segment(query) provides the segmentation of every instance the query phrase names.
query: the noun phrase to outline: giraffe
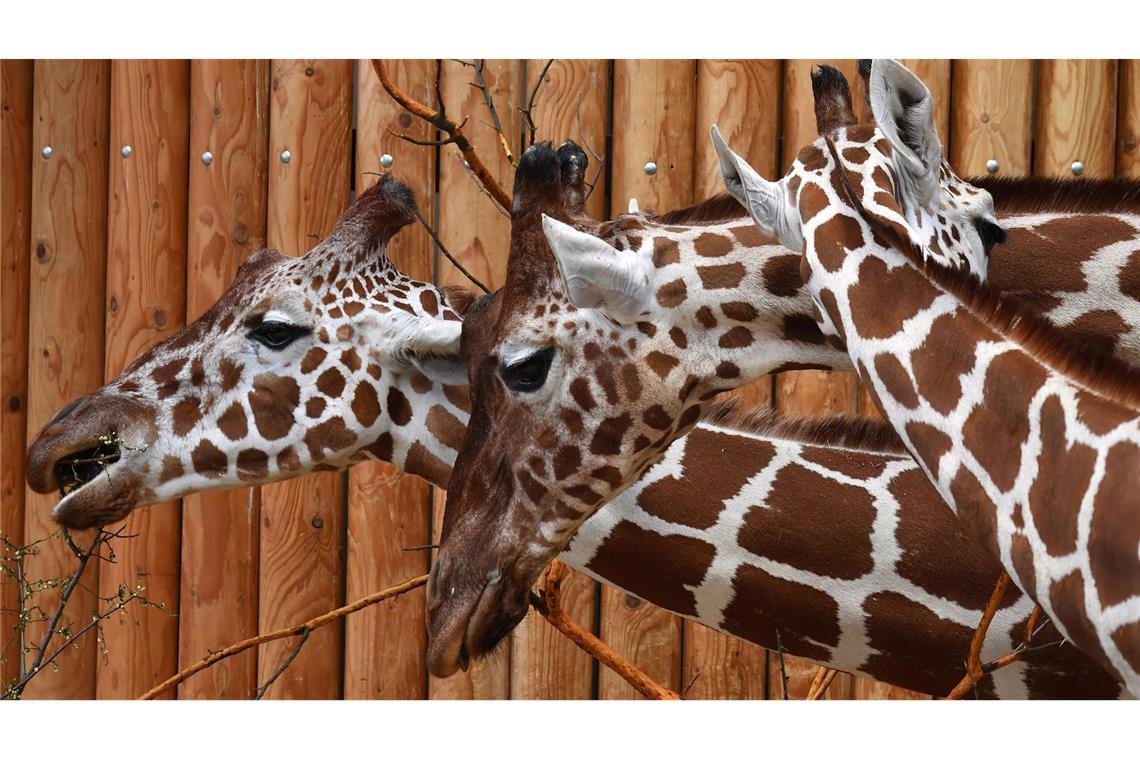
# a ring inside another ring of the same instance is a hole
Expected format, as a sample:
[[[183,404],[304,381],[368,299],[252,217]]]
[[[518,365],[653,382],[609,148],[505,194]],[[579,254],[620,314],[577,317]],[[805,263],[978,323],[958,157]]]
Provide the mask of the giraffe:
[[[1072,641],[1137,693],[1140,685],[1140,518],[1133,507],[1140,480],[1140,371],[1110,356],[1094,355],[1039,318],[942,264],[960,265],[971,254],[959,247],[973,236],[963,231],[961,239],[925,235],[923,221],[957,216],[980,197],[949,185],[930,111],[932,99],[924,84],[896,61],[874,61],[869,77],[874,127],[830,124],[779,182],[766,182],[718,141],[726,183],[747,206],[757,224],[803,246],[802,266],[823,332],[846,349],[876,403],[959,518],[1002,563],[1017,585],[1040,604]]]
[[[779,627],[785,652],[922,691],[942,694],[960,675],[958,652],[964,651],[998,565],[961,535],[949,536],[936,491],[914,476],[915,467],[882,432],[865,422],[800,425],[744,417],[723,409],[668,450],[662,463],[582,528],[564,558],[573,567],[711,627],[772,647]],[[36,458],[46,480],[71,453],[96,446],[109,416],[123,439],[121,389],[125,384],[134,405],[149,405],[146,419],[169,420],[185,398],[207,396],[200,384],[151,386],[148,379],[155,369],[181,359],[208,369],[241,359],[243,341],[226,337],[228,327],[299,287],[313,310],[305,316],[313,333],[337,334],[344,314],[325,307],[344,286],[324,274],[336,260],[357,263],[362,251],[383,260],[383,241],[411,216],[403,187],[384,179],[350,208],[337,232],[302,260],[264,259],[272,263],[260,271],[245,269],[213,312],[149,352],[122,375],[45,429]],[[466,390],[457,384],[432,387],[414,378],[405,397],[427,405],[411,417],[429,420],[417,430],[392,428],[393,444],[371,447],[389,433],[367,428],[355,414],[343,418],[356,437],[357,452],[346,451],[315,466],[338,467],[367,455],[393,459],[419,442],[442,462],[421,473],[444,488],[466,424]],[[984,696],[1116,696],[1120,686],[1070,647],[1038,654],[981,686]],[[746,512],[747,537],[726,536],[716,525],[726,497],[700,488],[681,491],[727,448],[746,449],[748,456],[730,480],[755,482],[753,506]],[[790,553],[784,536],[820,523],[817,500],[804,498],[804,477],[844,490],[864,507],[851,520],[828,518],[835,544],[852,548],[821,567],[808,542]],[[109,480],[136,484],[164,460],[170,445],[131,439],[133,450],[106,473]],[[991,629],[985,652],[996,656],[1018,644],[1030,603],[1010,596]],[[431,287],[406,280],[385,266],[369,303],[422,303],[426,295],[403,301],[403,290]],[[273,415],[298,421],[276,443],[279,447],[306,448],[304,407],[283,394]],[[420,315],[427,329],[456,323],[448,299],[461,311],[459,293],[436,293],[437,313]],[[894,556],[930,556],[950,539],[959,547],[954,565],[929,568],[915,561],[895,563]],[[188,488],[237,486],[248,482],[248,473],[235,466]],[[306,350],[274,367],[304,386]],[[380,348],[397,356],[411,352],[418,340],[410,330]],[[259,372],[245,368],[230,393],[239,399],[253,392]],[[246,446],[246,438],[213,438],[217,448],[233,460]],[[283,460],[271,459],[265,480],[291,477],[305,470],[277,468]],[[624,223],[606,226],[615,244],[625,246],[631,232]],[[451,411],[458,422],[445,425],[431,424],[435,405]],[[138,490],[129,503],[136,506],[170,497]],[[369,215],[379,215],[387,231],[373,241]],[[368,193],[391,195],[402,209],[389,221],[390,204]],[[59,518],[89,524],[77,505]],[[382,353],[372,359],[387,368],[396,361]],[[825,589],[801,594],[803,584],[819,586],[826,577]],[[286,261],[297,261],[285,275],[275,269]],[[63,471],[75,477],[86,471],[66,464]],[[346,398],[355,398],[352,381],[341,389]],[[561,177],[582,180],[572,165]],[[226,406],[215,398],[201,404],[205,408]],[[1065,283],[1059,292],[1077,292],[1076,283]],[[565,195],[579,199],[572,182]],[[680,545],[692,551],[667,553]]]
[[[85,528],[121,520],[139,505],[165,501],[206,489],[268,483],[319,469],[339,469],[370,457],[392,462],[408,471],[438,482],[449,470],[447,436],[463,428],[467,400],[463,370],[457,359],[460,316],[437,287],[412,280],[393,268],[386,255],[386,241],[416,215],[411,191],[386,174],[352,203],[328,237],[299,259],[271,250],[259,250],[242,264],[226,294],[199,319],[137,358],[122,374],[92,394],[73,400],[46,424],[29,447],[26,463],[27,484],[36,492],[61,492],[52,517],[69,528]]]
[[[495,646],[525,610],[525,591],[543,565],[563,547],[583,520],[642,474],[668,444],[691,428],[716,393],[767,373],[802,366],[850,368],[841,341],[825,339],[812,318],[786,299],[800,283],[798,254],[777,265],[755,253],[778,225],[788,248],[803,247],[792,219],[771,218],[767,227],[750,232],[730,222],[698,229],[684,225],[702,217],[722,220],[731,216],[717,200],[683,216],[662,216],[652,223],[628,214],[613,223],[624,235],[613,245],[579,229],[582,225],[558,207],[551,183],[553,156],[538,149],[521,163],[516,179],[511,252],[506,287],[496,297],[485,300],[465,318],[463,352],[472,386],[474,413],[448,496],[442,548],[429,585],[430,666],[441,677]],[[920,219],[924,234],[937,240],[933,256],[983,275],[986,258],[1005,232],[995,223],[991,198],[947,171],[943,180],[962,196],[957,215]],[[555,257],[546,256],[536,229],[542,223]],[[1132,295],[1120,294],[1134,311],[1137,305]],[[1109,331],[1118,338],[1127,334],[1116,325]],[[1119,340],[1103,343],[1128,352]],[[1087,330],[1096,320],[1073,325]],[[762,188],[755,202],[769,200]]]

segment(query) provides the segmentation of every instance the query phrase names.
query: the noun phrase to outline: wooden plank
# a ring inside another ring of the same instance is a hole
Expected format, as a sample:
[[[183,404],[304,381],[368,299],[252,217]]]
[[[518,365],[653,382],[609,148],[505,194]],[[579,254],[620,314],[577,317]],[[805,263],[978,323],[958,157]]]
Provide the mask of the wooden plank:
[[[504,283],[510,236],[509,219],[500,213],[463,168],[462,160],[453,146],[444,146],[439,153],[439,211],[437,227],[445,246],[475,276],[493,290]],[[449,114],[456,119],[470,117],[464,130],[484,163],[509,195],[513,184],[513,169],[501,147],[479,89],[470,85],[474,80],[472,69],[454,61],[442,61],[442,94]],[[429,694],[432,699],[507,698],[510,694],[510,642],[505,642],[494,656],[475,663],[467,673],[458,673],[447,679],[429,678]],[[518,106],[520,101],[522,66],[518,60],[487,60],[485,78],[494,100],[507,139],[517,157],[520,151]],[[444,257],[438,257],[438,283],[473,287]],[[445,493],[438,488],[434,495],[434,540],[438,540],[445,500]]]
[[[187,268],[188,272],[186,318],[193,321],[221,297],[244,258],[266,245],[269,61],[192,61],[190,76],[190,118]],[[183,498],[181,586],[179,616],[179,663],[182,668],[229,644],[256,634],[258,617],[259,489],[242,488],[193,494]],[[180,699],[252,698],[257,687],[257,650],[251,650],[219,663],[179,686]],[[202,154],[209,151],[211,163],[203,163]]]
[[[696,63],[691,60],[620,60],[614,61],[612,198],[611,215],[624,211],[629,197],[636,197],[642,209],[665,211],[689,205],[694,199],[694,128],[696,97]],[[667,688],[681,690],[682,619],[612,587],[603,587],[600,611],[600,637]],[[631,687],[609,670],[600,669],[598,691],[602,699],[629,699],[637,696]],[[645,173],[646,162],[654,162],[658,168],[654,175]]]
[[[105,377],[110,381],[148,348],[177,331],[184,325],[186,280],[186,218],[189,70],[188,61],[151,60],[116,60],[112,65],[106,304]],[[139,695],[177,670],[181,503],[176,501],[134,511],[120,527],[137,538],[121,541],[116,548],[117,562],[103,567],[100,574],[100,596],[110,599],[122,589],[142,588],[148,600],[167,607],[136,607],[110,619],[103,627],[106,656],[98,659],[97,698],[124,699]]]
[[[430,543],[430,484],[387,463],[365,462],[349,470],[348,503],[347,598],[351,600],[427,572],[430,558],[428,552],[404,552],[403,548]],[[368,608],[347,618],[345,628],[344,694],[346,698],[423,699],[426,695],[426,642],[425,591],[421,589],[385,604]],[[388,131],[412,135],[421,140],[432,139],[434,130],[399,107],[382,89],[369,60],[358,61],[359,83],[357,109],[355,188],[358,194],[376,182],[376,177],[365,172],[381,172],[380,156],[387,153],[393,157],[392,173],[414,191],[422,214],[432,218],[435,170],[434,151],[402,141]],[[432,242],[421,225],[412,222],[389,243],[389,257],[406,275],[429,282],[432,278]],[[432,102],[436,62],[432,60],[388,61],[389,70],[400,87],[426,103]]]
[[[1034,175],[1070,177],[1075,175],[1071,167],[1074,161],[1084,162],[1083,177],[1110,177],[1114,174],[1115,156],[1116,102],[1118,66],[1116,60],[1085,60],[1066,59],[1041,61],[1038,65],[1037,91],[1036,148],[1034,156]]]
[[[35,64],[31,236],[32,249],[29,287],[28,440],[65,404],[80,395],[97,389],[103,383],[104,306],[110,71],[109,61],[40,61]],[[97,644],[92,637],[58,657],[58,670],[48,669],[29,683],[25,698],[94,698]],[[75,568],[75,558],[60,540],[44,543],[38,556],[28,558],[27,567],[30,579],[68,576]],[[59,497],[28,492],[26,498],[25,541],[33,541],[54,533],[58,528],[49,515]],[[99,567],[91,565],[60,623],[73,629],[87,621],[95,609]],[[32,624],[28,631],[30,641],[38,641],[45,631],[45,624]],[[52,610],[57,600],[54,592],[41,593],[39,603]],[[42,158],[41,150],[48,145],[52,150],[50,158]],[[86,532],[75,539],[90,540]]]
[[[270,117],[268,210],[268,244],[294,256],[304,253],[329,232],[349,202],[353,61],[289,60],[272,62]],[[259,594],[259,626],[262,632],[302,621],[338,606],[343,601],[342,538],[345,525],[344,473],[321,473],[262,487]],[[328,626],[314,633],[301,652],[266,696],[273,698],[337,698],[341,694],[342,630],[337,626]],[[258,659],[258,679],[262,682],[275,673],[296,645],[289,640],[263,646]],[[279,158],[285,149],[291,153],[288,164]]]
[[[24,533],[24,457],[26,444],[28,303],[32,161],[33,62],[0,60],[0,536],[15,546],[22,545]],[[2,573],[0,577],[0,688],[18,679],[20,671],[19,587],[14,578]],[[0,561],[12,558],[6,546],[0,550]]]
[[[696,105],[694,140],[694,182],[696,199],[703,199],[725,191],[715,153],[708,135],[709,127],[715,123],[732,146],[764,177],[776,177],[779,157],[779,131],[782,66],[780,60],[698,60],[697,66]],[[683,624],[683,663],[682,686],[686,699],[707,699],[714,698],[753,699],[764,698],[766,690],[766,652],[763,648],[686,620]],[[732,392],[751,407],[764,408],[772,405],[773,379],[768,377]]]
[[[1034,62],[1029,60],[1002,60],[964,59],[954,61],[953,67],[951,139],[949,155],[952,166],[962,176],[985,175],[987,162],[992,159],[997,161],[999,175],[1026,176],[1031,169]]]
[[[810,73],[816,63],[827,63],[841,70],[852,84],[856,101],[859,93],[857,62],[851,59],[821,61],[803,60],[788,60],[784,62],[783,99],[783,139],[780,166],[787,172],[797,154],[817,138]],[[854,373],[806,370],[782,373],[775,378],[774,406],[779,413],[789,415],[817,415],[855,412],[857,403],[857,381]],[[784,665],[789,681],[788,688],[789,698],[803,698],[817,669],[817,665],[785,654]],[[783,698],[779,658],[770,653],[768,672],[768,696],[773,699]],[[851,688],[850,675],[838,675],[828,695],[849,696]]]
[[[1122,60],[1120,64],[1119,98],[1118,102],[1119,118],[1117,134],[1116,175],[1124,177],[1140,177],[1140,103],[1140,63],[1136,60]]]
[[[584,60],[557,60],[549,68],[536,96],[533,116],[538,140],[549,140],[556,147],[570,138],[581,145],[590,157],[587,179],[593,179],[599,163],[590,152],[604,153],[609,99],[609,61],[596,59]],[[550,626],[533,609],[513,633],[511,660],[511,696],[515,699],[589,699],[593,692],[593,660]],[[597,583],[582,575],[569,571],[562,585],[563,605],[571,617],[591,631],[595,625],[595,601],[600,589]],[[587,201],[587,209],[594,218],[601,219],[605,216],[604,171]],[[529,60],[526,65],[526,80],[522,95],[525,104],[548,60]]]

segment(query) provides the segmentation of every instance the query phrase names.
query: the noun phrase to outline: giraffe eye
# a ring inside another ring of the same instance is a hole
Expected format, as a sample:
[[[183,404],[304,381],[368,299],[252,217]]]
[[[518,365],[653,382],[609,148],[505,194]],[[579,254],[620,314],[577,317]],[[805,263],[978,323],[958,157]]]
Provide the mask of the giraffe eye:
[[[522,360],[509,365],[500,365],[500,374],[503,381],[510,390],[517,392],[530,392],[540,389],[545,382],[555,353],[554,347],[548,347],[532,354]]]
[[[997,224],[987,219],[979,217],[974,219],[974,226],[982,242],[985,253],[988,257],[994,245],[1006,242],[1007,234],[1004,228]]]
[[[267,347],[274,350],[282,350],[298,338],[309,331],[305,328],[283,322],[273,321],[264,321],[250,331],[249,337]]]

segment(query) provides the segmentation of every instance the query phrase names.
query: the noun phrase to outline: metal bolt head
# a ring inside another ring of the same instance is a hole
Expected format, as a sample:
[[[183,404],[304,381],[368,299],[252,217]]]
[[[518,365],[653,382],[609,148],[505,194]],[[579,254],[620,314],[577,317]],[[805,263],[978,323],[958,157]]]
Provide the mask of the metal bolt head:
[[[988,159],[985,166],[987,172],[991,174],[996,173],[999,169],[999,162],[995,159]]]
[[[288,150],[282,150],[280,154],[280,159],[282,163],[287,164],[291,161],[291,152]]]
[[[380,156],[380,163],[382,167],[386,168],[390,168],[394,162],[394,158],[389,154],[386,153]]]
[[[1071,165],[1071,171],[1073,175],[1080,175],[1084,173],[1085,167],[1082,161],[1076,160]]]
[[[645,164],[643,169],[646,174],[651,176],[657,174],[657,163],[650,161]]]
[[[207,166],[211,165],[213,161],[213,157],[212,152],[207,150],[202,153],[201,157],[201,161],[203,165]]]
[[[129,158],[133,153],[132,147],[128,144],[121,146],[120,154],[124,158]]]
[[[50,145],[42,147],[41,154],[44,159],[49,159],[53,152],[53,148]]]

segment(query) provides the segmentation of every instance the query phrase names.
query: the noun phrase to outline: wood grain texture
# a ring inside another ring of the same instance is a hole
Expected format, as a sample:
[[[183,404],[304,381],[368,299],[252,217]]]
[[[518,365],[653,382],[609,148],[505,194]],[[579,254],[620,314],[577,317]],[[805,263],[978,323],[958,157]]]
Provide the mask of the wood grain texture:
[[[225,292],[243,259],[266,244],[266,207],[269,116],[269,61],[192,61],[190,77],[190,147],[188,189],[187,320],[195,320]],[[181,585],[179,619],[179,665],[183,668],[232,643],[256,635],[258,619],[259,489],[243,488],[188,495],[183,500]],[[250,650],[205,670],[177,687],[179,699],[252,698],[257,686],[257,651]],[[200,160],[206,150],[214,157],[208,166]]]
[[[949,161],[960,176],[986,175],[986,162],[994,158],[999,164],[998,175],[1023,176],[1029,174],[1031,167],[1034,62],[1029,60],[1002,60],[967,59],[954,61],[952,69],[952,113]]]
[[[697,66],[696,101],[694,141],[694,179],[695,201],[725,192],[719,166],[708,132],[712,124],[717,124],[728,143],[763,176],[775,178],[778,166],[780,111],[783,70],[780,60],[698,60]],[[683,623],[684,652],[681,685],[685,697],[692,699],[725,698],[764,698],[766,689],[766,651],[759,646],[717,632],[686,619]],[[731,392],[752,408],[766,408],[772,405],[773,378],[767,377]]]
[[[613,185],[611,215],[625,211],[627,200],[636,196],[642,209],[666,211],[687,206],[693,202],[696,65],[693,60],[619,60],[614,62],[613,124],[621,126],[614,133],[612,176]],[[681,690],[682,619],[612,587],[603,587],[601,603],[600,638],[668,689]],[[631,699],[638,696],[630,686],[609,670],[600,670],[598,692],[601,699]],[[643,168],[648,160],[657,163],[656,175],[647,175]]]
[[[0,60],[0,535],[17,547],[22,544],[24,532],[24,460],[27,428],[28,294],[32,165],[33,62]],[[18,679],[20,671],[20,641],[18,628],[20,596],[19,587],[14,578],[2,573],[0,577],[0,687]],[[0,548],[0,559],[8,569],[9,552]]]
[[[492,290],[503,285],[511,235],[509,219],[497,211],[493,202],[476,186],[476,182],[463,168],[462,159],[453,145],[440,148],[438,233],[449,251],[470,271]],[[454,61],[442,61],[442,92],[449,116],[457,120],[470,117],[464,131],[482,160],[508,194],[513,186],[513,169],[501,147],[479,89],[470,85],[474,80],[472,69]],[[509,640],[500,645],[493,656],[475,662],[467,673],[460,672],[446,679],[429,678],[429,696],[433,699],[504,699],[510,697],[511,645]],[[487,60],[485,66],[485,78],[494,100],[507,139],[516,156],[521,152],[519,112],[522,88],[522,63],[516,60]],[[441,255],[438,259],[438,282],[443,285],[473,286]],[[438,488],[434,495],[434,540],[438,540],[446,494]]]
[[[428,572],[430,553],[402,551],[406,548],[430,543],[430,485],[416,476],[405,474],[388,463],[365,462],[349,470],[346,597],[351,600]],[[426,629],[424,588],[358,612],[345,620],[344,698],[423,699],[426,695]],[[382,89],[369,61],[358,61],[360,76],[357,105],[355,184],[357,195],[378,180],[367,172],[383,172],[379,157],[386,153],[393,157],[392,174],[414,191],[423,216],[432,219],[435,171],[434,151],[402,141],[388,131],[409,134],[421,140],[434,137],[428,125],[404,112]],[[423,227],[414,221],[389,242],[389,256],[400,271],[422,281],[432,281],[432,243]],[[397,85],[423,102],[432,103],[435,61],[429,60],[387,61],[389,70]]]
[[[112,63],[106,305],[105,376],[110,381],[145,350],[183,327],[185,318],[189,64],[185,61],[125,60]],[[113,598],[122,589],[142,588],[148,600],[168,607],[133,607],[107,621],[103,628],[107,655],[98,659],[97,698],[122,699],[136,696],[177,671],[181,504],[175,501],[135,510],[120,527],[133,538],[118,542],[116,563],[103,566],[99,580],[100,596]],[[121,155],[122,146],[132,146],[129,158]]]
[[[103,365],[110,65],[107,61],[40,61],[35,64],[30,278],[29,287],[28,440],[66,403],[103,385]],[[97,644],[93,636],[58,657],[58,670],[46,670],[29,683],[25,698],[94,698]],[[29,578],[56,578],[71,574],[76,560],[61,540],[50,540],[27,563]],[[52,535],[58,528],[49,515],[59,497],[26,492],[25,542]],[[95,609],[99,566],[90,566],[60,623],[73,629],[89,620]],[[50,611],[58,599],[50,590],[40,595],[39,603]],[[46,627],[42,624],[29,625],[29,640],[38,642]],[[45,159],[40,153],[43,146],[52,146],[51,158]],[[91,540],[87,533],[75,536],[77,541]]]
[[[549,140],[556,146],[571,138],[586,150],[590,163],[586,173],[588,181],[595,176],[599,163],[591,152],[604,154],[609,101],[609,63],[605,60],[579,60],[557,60],[550,67],[537,91],[533,116],[536,127],[536,140]],[[589,699],[593,692],[593,661],[589,656],[551,626],[533,609],[513,632],[511,658],[511,699]],[[592,579],[568,570],[561,585],[563,607],[572,618],[589,630],[595,630],[595,601],[601,587]],[[605,217],[604,166],[587,203],[588,212],[597,220]],[[524,107],[546,64],[547,60],[528,60],[526,64],[526,80],[522,95]]]
[[[349,202],[353,62],[340,60],[275,60],[272,65],[270,115],[268,207],[268,244],[290,255],[302,255],[329,233]],[[263,487],[260,515],[259,627],[262,632],[305,620],[343,604],[343,532],[345,528],[345,474],[321,473]],[[328,625],[314,633],[293,663],[266,695],[271,698],[338,698],[341,694],[342,628]],[[283,640],[263,647],[258,658],[258,678],[262,683],[279,668],[295,644]],[[279,158],[282,150],[290,150],[291,160],[286,165]]]
[[[1116,175],[1126,177],[1140,177],[1140,99],[1140,62],[1134,59],[1120,61],[1120,75],[1118,101],[1119,117],[1116,146]]]
[[[27,268],[31,253],[32,157],[32,60],[1,60],[0,65],[0,536],[17,547],[24,542],[24,452],[27,429]],[[21,642],[19,635],[19,585],[7,574],[0,574],[0,687],[18,679]],[[0,549],[0,560],[7,568],[9,555],[7,547]]]
[[[1035,175],[1066,177],[1074,176],[1070,166],[1076,160],[1084,163],[1083,177],[1109,177],[1113,175],[1115,162],[1116,103],[1118,63],[1114,60],[1082,60],[1067,59],[1042,61],[1038,63],[1036,139],[1033,171]]]
[[[700,200],[726,192],[709,134],[712,125],[716,124],[730,146],[764,177],[775,178],[778,171],[780,124],[780,103],[783,75],[782,61],[776,60],[727,60],[704,59],[696,61],[696,108],[694,124],[694,199]]]

